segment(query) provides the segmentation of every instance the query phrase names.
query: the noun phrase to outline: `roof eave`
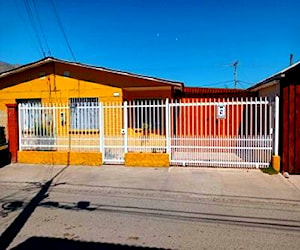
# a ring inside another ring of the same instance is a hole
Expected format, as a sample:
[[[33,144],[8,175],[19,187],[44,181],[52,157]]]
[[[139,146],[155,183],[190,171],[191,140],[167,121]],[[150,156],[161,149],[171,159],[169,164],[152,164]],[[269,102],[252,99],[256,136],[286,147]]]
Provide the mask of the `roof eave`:
[[[11,70],[4,72],[3,71],[0,75],[0,79],[14,74],[19,73],[32,68],[51,62],[63,63],[79,67],[82,67],[95,70],[109,72],[109,73],[122,75],[136,78],[163,83],[168,85],[177,87],[178,88],[182,91],[185,83],[181,82],[171,81],[163,79],[152,77],[145,76],[137,74],[126,72],[115,70],[110,69],[102,67],[98,67],[90,65],[75,62],[71,62],[51,57],[46,57],[36,62],[30,63]]]
[[[248,90],[255,91],[254,89],[257,89],[259,87],[269,83],[270,82],[275,80],[279,80],[284,77],[287,72],[292,69],[299,65],[300,65],[300,60],[292,65],[284,69],[279,72],[276,73],[265,79],[264,79],[256,84],[248,88]],[[262,87],[259,89],[263,88],[265,87]]]
[[[248,90],[253,91],[258,91],[265,88],[272,87],[270,86],[276,85],[280,83],[280,79],[273,79],[273,80],[266,82],[263,83],[259,85],[255,85],[249,88]]]
[[[4,72],[0,73],[0,78],[3,78],[14,74],[19,73],[32,68],[39,66],[52,61],[54,59],[50,57],[46,57],[38,61],[24,65],[21,66]]]

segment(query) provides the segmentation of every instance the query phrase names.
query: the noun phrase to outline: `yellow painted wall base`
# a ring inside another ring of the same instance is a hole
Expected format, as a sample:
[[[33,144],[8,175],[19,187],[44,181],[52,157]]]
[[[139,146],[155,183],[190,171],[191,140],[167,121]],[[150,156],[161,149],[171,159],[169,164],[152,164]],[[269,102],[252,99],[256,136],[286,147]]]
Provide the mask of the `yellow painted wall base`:
[[[140,153],[136,152],[138,153],[126,153],[125,156],[125,166],[132,167],[169,167],[170,164],[169,159],[169,155],[166,153]]]
[[[46,151],[18,151],[18,155],[17,159],[18,163],[22,163],[43,164],[66,165],[81,165],[98,166],[102,165],[102,153],[98,152],[68,152]]]
[[[273,169],[277,171],[278,172],[280,172],[280,156],[277,155],[273,155],[272,158],[272,165]]]

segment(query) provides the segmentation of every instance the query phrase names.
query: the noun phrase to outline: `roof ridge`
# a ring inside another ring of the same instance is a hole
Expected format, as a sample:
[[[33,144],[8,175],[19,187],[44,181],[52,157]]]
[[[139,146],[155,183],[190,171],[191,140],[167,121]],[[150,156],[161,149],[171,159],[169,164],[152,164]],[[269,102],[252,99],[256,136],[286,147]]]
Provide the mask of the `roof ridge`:
[[[168,84],[179,85],[182,87],[185,86],[183,82],[164,79],[156,77],[148,76],[143,75],[124,71],[112,69],[100,66],[96,66],[82,63],[69,61],[49,56],[41,59],[37,61],[26,64],[21,66],[14,69],[3,72],[0,74],[0,78],[6,77],[6,76],[14,74],[26,69],[41,65],[50,61],[61,63],[64,63],[77,66],[80,67],[84,67],[97,70],[101,70],[109,72],[115,74],[125,75],[134,77],[148,80],[153,81],[158,81],[163,82]]]

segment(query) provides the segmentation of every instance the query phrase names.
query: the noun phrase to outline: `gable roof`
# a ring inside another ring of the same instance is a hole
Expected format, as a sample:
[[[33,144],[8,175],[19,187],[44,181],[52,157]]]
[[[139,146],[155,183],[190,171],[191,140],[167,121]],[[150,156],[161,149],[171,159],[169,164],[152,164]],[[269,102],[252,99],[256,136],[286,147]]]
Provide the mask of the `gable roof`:
[[[183,82],[175,81],[168,80],[155,77],[151,77],[133,73],[131,73],[123,71],[115,70],[103,67],[95,66],[76,62],[72,62],[55,58],[53,57],[47,57],[38,61],[27,64],[1,73],[0,75],[0,79],[3,78],[19,73],[20,73],[29,69],[35,68],[42,65],[53,62],[56,63],[61,63],[79,67],[84,68],[110,73],[120,75],[127,76],[140,79],[162,83],[173,86],[176,86],[182,89],[184,85],[184,83]]]
[[[282,76],[290,71],[299,65],[300,65],[300,60],[292,65],[274,74],[269,77],[264,79],[256,84],[247,89],[253,91],[258,90],[267,86],[270,86],[270,84],[272,85],[271,81],[272,82],[274,83],[272,84],[276,84],[280,81],[278,81]]]

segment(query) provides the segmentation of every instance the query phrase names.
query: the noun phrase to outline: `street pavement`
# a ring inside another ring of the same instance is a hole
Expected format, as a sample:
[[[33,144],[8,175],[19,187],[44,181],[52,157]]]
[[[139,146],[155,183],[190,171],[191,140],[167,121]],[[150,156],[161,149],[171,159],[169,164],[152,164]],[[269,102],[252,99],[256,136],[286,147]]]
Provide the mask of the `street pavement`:
[[[177,167],[165,168],[131,168],[120,166],[89,167],[85,166],[57,166],[13,164],[0,169],[0,242],[0,246],[18,249],[60,249],[65,248],[80,249],[121,249],[143,247],[170,249],[293,249],[299,249],[300,241],[300,175],[292,176],[287,179],[280,175],[267,175],[256,169],[182,168]]]

